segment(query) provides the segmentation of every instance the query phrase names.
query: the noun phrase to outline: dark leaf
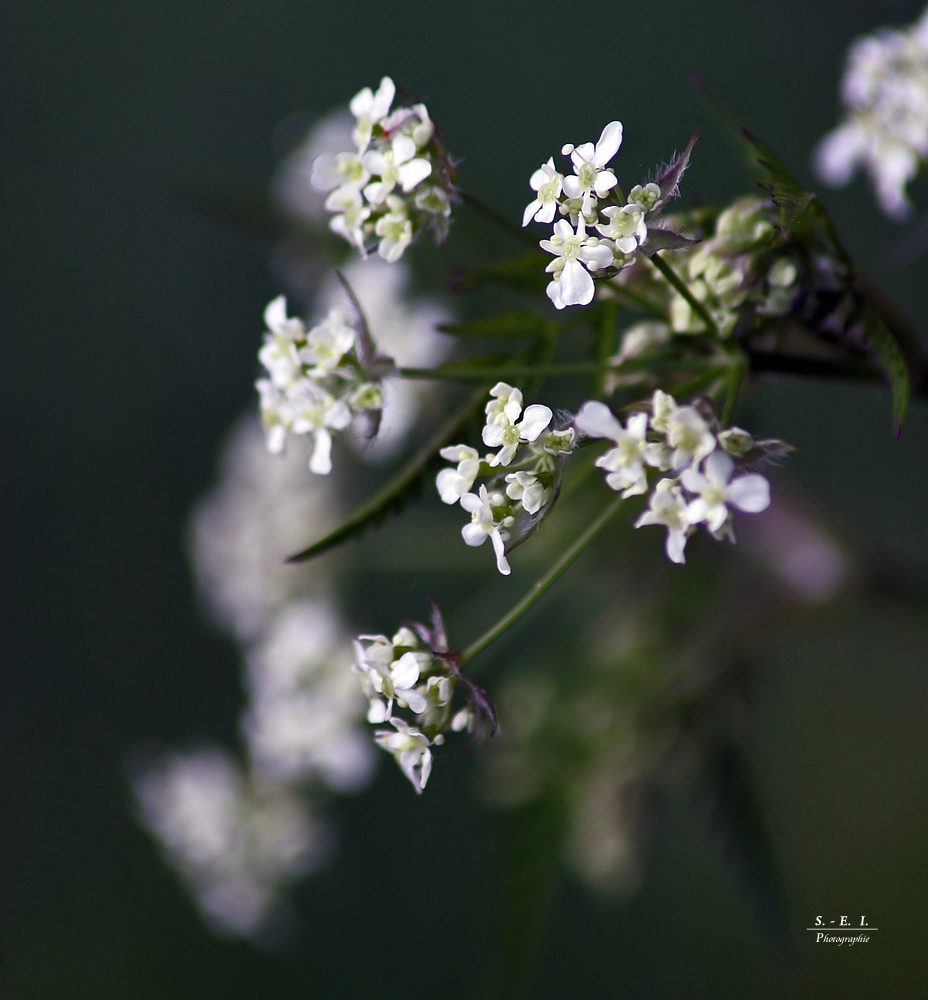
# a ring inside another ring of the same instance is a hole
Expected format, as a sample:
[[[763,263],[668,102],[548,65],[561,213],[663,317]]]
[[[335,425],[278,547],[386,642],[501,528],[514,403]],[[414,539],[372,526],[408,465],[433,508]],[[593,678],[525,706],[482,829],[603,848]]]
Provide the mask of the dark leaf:
[[[667,229],[649,229],[647,238],[641,249],[648,257],[662,249],[676,250],[695,245],[702,241],[698,239],[692,239]]]
[[[487,390],[482,386],[461,408],[449,417],[398,474],[351,514],[342,524],[321,539],[287,559],[287,563],[299,563],[312,558],[352,538],[359,537],[371,527],[382,522],[388,515],[401,509],[407,504],[438,459],[438,451],[458,435],[473,413],[482,403]]]

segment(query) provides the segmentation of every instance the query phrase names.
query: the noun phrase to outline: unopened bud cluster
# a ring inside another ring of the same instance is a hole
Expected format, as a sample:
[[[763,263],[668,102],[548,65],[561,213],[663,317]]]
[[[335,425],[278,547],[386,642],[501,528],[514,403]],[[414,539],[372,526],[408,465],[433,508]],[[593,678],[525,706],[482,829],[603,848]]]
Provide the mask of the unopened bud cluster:
[[[378,416],[383,404],[382,378],[392,367],[392,361],[380,355],[369,359],[361,348],[353,319],[341,308],[332,308],[325,319],[308,330],[298,317],[287,318],[285,297],[279,296],[268,305],[264,317],[268,329],[258,356],[268,375],[255,383],[260,397],[261,415],[269,451],[278,454],[283,450],[287,433],[313,437],[313,447],[308,467],[316,474],[328,474],[331,469],[332,432],[345,429],[358,417]]]
[[[320,155],[314,163],[310,182],[317,191],[329,193],[324,206],[332,215],[328,226],[357,248],[363,256],[374,250],[389,263],[399,260],[419,230],[431,225],[440,241],[447,234],[454,191],[452,181],[453,169],[437,139],[435,129],[424,103],[391,111],[396,89],[390,77],[384,77],[376,93],[365,87],[349,103],[356,122],[352,135],[354,150]]]

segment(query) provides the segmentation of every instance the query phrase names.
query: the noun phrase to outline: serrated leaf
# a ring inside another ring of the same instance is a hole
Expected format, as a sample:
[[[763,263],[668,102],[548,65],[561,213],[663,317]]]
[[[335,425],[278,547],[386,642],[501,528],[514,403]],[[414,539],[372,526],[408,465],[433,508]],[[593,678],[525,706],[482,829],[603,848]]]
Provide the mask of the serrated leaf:
[[[875,308],[867,301],[863,319],[863,336],[867,346],[871,349],[889,381],[892,390],[893,408],[893,429],[895,436],[899,436],[906,415],[910,392],[910,379],[908,365],[897,340],[888,328]]]
[[[648,230],[647,239],[641,249],[648,257],[662,249],[677,250],[698,244],[702,240],[689,238],[667,229],[654,228]]]
[[[435,328],[441,332],[455,336],[469,338],[516,338],[534,336],[548,336],[557,331],[556,325],[550,321],[529,312],[514,312],[463,323],[447,323],[439,325]]]
[[[448,418],[399,473],[359,507],[335,529],[319,540],[286,560],[290,564],[306,561],[327,551],[344,542],[362,535],[371,527],[382,522],[388,515],[403,508],[438,458],[438,451],[457,435],[483,401],[487,389],[483,387],[468,399],[467,403]]]

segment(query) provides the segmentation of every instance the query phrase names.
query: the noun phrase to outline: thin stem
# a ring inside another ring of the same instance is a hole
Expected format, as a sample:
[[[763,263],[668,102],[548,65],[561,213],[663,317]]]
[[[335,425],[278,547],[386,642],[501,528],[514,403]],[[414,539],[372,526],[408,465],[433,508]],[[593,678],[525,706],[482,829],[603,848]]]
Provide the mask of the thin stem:
[[[505,231],[511,236],[525,243],[530,244],[537,249],[538,241],[532,235],[496,212],[473,195],[466,191],[458,189],[457,193],[465,204],[471,207]]]
[[[673,287],[679,292],[702,321],[706,327],[707,331],[717,337],[719,333],[717,325],[703,304],[696,299],[692,292],[666,261],[660,257],[659,253],[655,253],[649,258],[651,262]]]
[[[461,655],[460,666],[464,666],[494,641],[525,614],[546,592],[595,538],[617,512],[621,506],[623,501],[620,496],[615,498],[591,525],[580,535],[547,572],[514,607],[477,640],[465,649]]]
[[[722,426],[727,426],[731,423],[741,384],[747,369],[747,359],[742,356],[733,358],[728,380],[725,402],[721,420]]]

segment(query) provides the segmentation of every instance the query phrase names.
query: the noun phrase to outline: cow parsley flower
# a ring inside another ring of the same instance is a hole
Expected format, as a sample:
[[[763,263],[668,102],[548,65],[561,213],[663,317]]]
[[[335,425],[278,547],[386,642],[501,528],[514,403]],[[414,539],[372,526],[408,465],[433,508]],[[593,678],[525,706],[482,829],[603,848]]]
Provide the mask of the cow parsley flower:
[[[421,794],[428,780],[432,766],[431,741],[417,728],[396,717],[391,717],[389,721],[396,731],[384,730],[376,731],[374,737],[377,744],[392,754],[403,772],[412,784],[417,794]]]
[[[684,470],[680,477],[683,488],[698,496],[687,505],[686,517],[690,524],[705,523],[711,533],[720,532],[729,520],[728,503],[740,510],[751,513],[758,513],[766,509],[770,502],[769,483],[765,477],[755,473],[739,476],[733,479],[734,462],[731,456],[723,451],[715,451],[705,459],[702,472],[694,466]]]
[[[522,471],[506,475],[507,486],[506,491],[507,496],[520,503],[529,514],[535,514],[542,506],[545,499],[546,490],[544,485],[533,472]]]
[[[620,122],[614,121],[605,126],[595,146],[588,142],[575,147],[571,144],[564,144],[561,153],[570,156],[574,169],[574,175],[567,175],[563,183],[565,193],[569,199],[581,199],[583,216],[590,215],[594,209],[593,195],[602,198],[617,185],[617,179],[611,170],[605,169],[606,165],[614,156],[621,145],[623,129]]]
[[[534,221],[552,224],[558,207],[558,200],[562,191],[564,176],[555,169],[552,157],[530,177],[530,186],[536,193],[536,197],[526,208],[523,215],[523,227]]]
[[[628,204],[622,207],[610,206],[602,210],[608,220],[607,224],[597,224],[596,229],[604,236],[614,241],[617,250],[623,254],[631,254],[646,240],[648,231],[645,221],[645,213],[639,204]]]
[[[421,104],[389,111],[396,93],[391,78],[384,77],[376,94],[366,87],[349,102],[356,121],[350,136],[356,149],[319,154],[310,173],[310,184],[321,192],[331,191],[324,205],[333,214],[328,226],[352,244],[366,257],[376,243],[377,252],[386,262],[397,262],[420,229],[431,225],[440,241],[447,234],[453,188],[454,168],[440,144],[426,107]]]
[[[605,404],[597,401],[587,401],[573,420],[578,430],[590,437],[605,438],[614,442],[616,446],[598,458],[595,464],[607,471],[606,482],[611,489],[622,492],[624,498],[645,493],[648,487],[646,465],[660,465],[660,450],[647,441],[648,414],[642,412],[631,414],[625,429]]]
[[[592,301],[594,293],[594,283],[590,273],[611,267],[615,259],[613,245],[596,237],[587,235],[584,220],[579,218],[576,231],[566,220],[559,220],[554,226],[554,232],[550,240],[540,240],[540,247],[556,257],[545,270],[554,276],[546,291],[548,296],[559,310],[570,305],[585,305]]]
[[[524,442],[534,442],[547,427],[553,418],[553,413],[550,408],[542,404],[533,404],[526,408],[523,415],[521,405],[521,392],[514,390],[519,396],[511,396],[501,412],[492,417],[488,414],[487,423],[483,429],[482,436],[484,443],[491,448],[501,448],[498,453],[488,457],[488,464],[492,467],[500,465],[509,466],[520,444]],[[523,419],[517,420],[521,413]]]
[[[485,485],[481,485],[477,494],[468,493],[461,497],[460,505],[471,514],[471,522],[462,527],[462,536],[468,546],[481,546],[489,536],[491,540],[499,572],[504,575],[510,575],[511,569],[505,556],[505,541],[510,537],[506,529],[514,523],[514,518],[508,514],[509,507],[506,497],[498,492],[489,493]]]
[[[887,215],[902,220],[913,210],[905,189],[928,157],[928,14],[927,10],[916,23],[904,29],[884,29],[855,41],[849,50],[842,86],[845,120],[819,143],[813,154],[814,167],[823,180],[837,186],[845,185],[859,166],[870,172],[880,206]]]
[[[479,473],[481,462],[480,456],[474,448],[463,445],[442,448],[439,453],[441,457],[458,463],[457,469],[443,469],[437,474],[436,484],[442,501],[447,504],[457,503],[463,495],[470,491]]]
[[[665,478],[659,481],[651,495],[648,509],[637,520],[634,527],[638,528],[649,525],[660,525],[668,528],[665,546],[667,557],[674,562],[680,564],[685,562],[684,550],[688,534],[692,531],[692,524],[687,516],[687,503],[679,486],[674,480]]]

